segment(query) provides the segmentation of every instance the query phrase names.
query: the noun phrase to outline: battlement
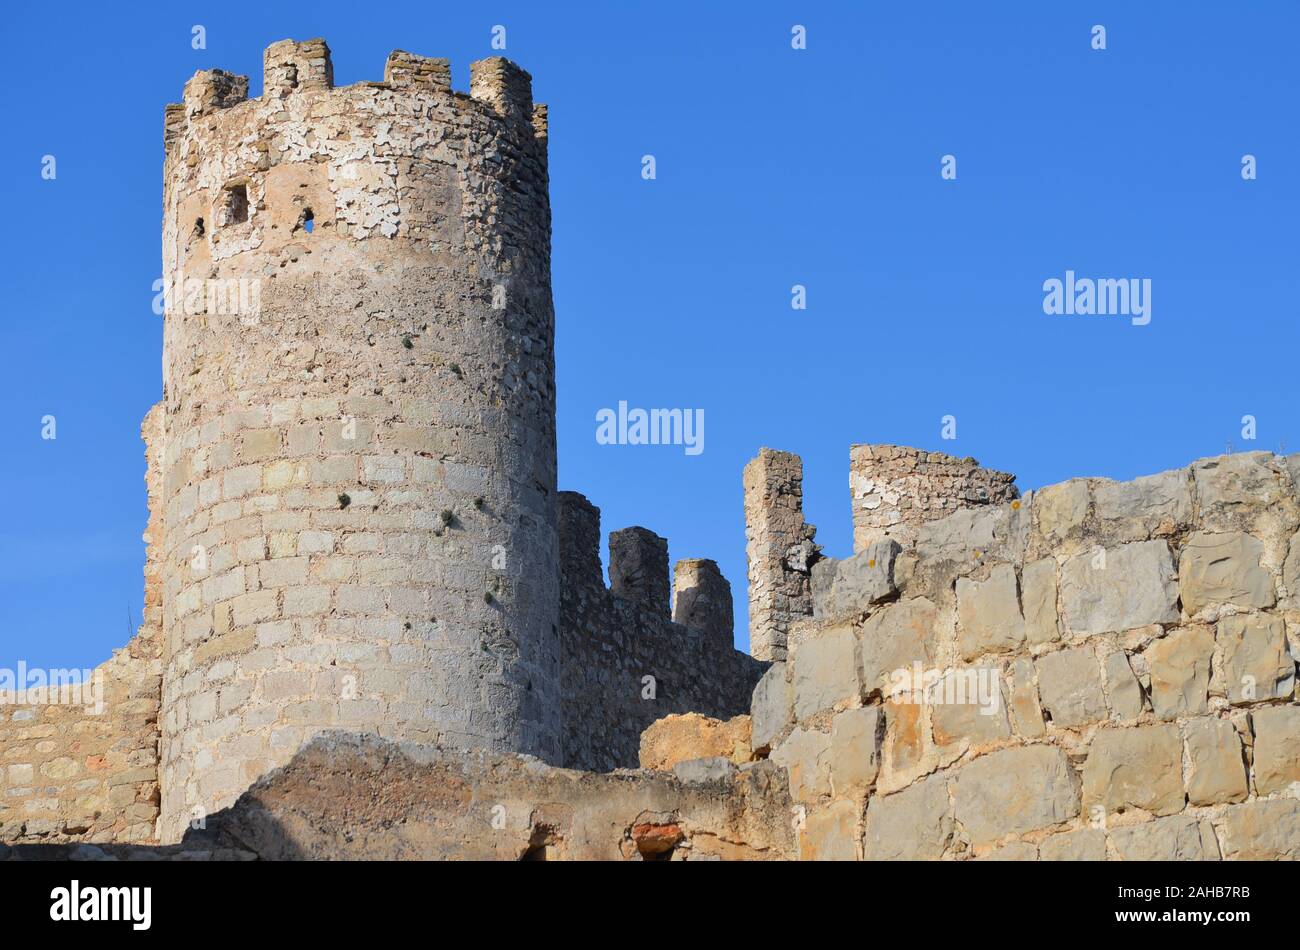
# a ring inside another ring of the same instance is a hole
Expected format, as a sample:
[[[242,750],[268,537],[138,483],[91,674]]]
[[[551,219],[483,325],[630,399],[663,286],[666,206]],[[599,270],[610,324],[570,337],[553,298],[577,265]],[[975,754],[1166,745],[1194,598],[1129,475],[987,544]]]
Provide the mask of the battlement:
[[[546,139],[547,106],[533,103],[531,74],[504,57],[490,57],[471,63],[471,82],[468,94],[452,90],[450,60],[395,50],[388,55],[381,82],[363,81],[341,89],[374,95],[392,91],[446,97],[462,107],[477,103],[482,114],[491,114],[512,124],[519,122],[531,126],[536,139]],[[335,91],[331,50],[323,37],[302,41],[285,39],[268,45],[263,54],[263,94],[252,102],[267,104],[287,99],[299,94]],[[165,107],[165,149],[169,152],[187,124],[248,102],[249,78],[220,69],[200,70],[186,83],[182,102]]]

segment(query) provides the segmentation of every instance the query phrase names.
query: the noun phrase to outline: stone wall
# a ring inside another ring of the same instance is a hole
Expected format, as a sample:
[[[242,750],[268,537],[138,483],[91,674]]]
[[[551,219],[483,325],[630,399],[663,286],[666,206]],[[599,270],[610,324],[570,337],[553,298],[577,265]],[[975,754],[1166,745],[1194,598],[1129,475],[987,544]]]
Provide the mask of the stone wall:
[[[559,754],[554,367],[545,109],[533,105],[529,74],[503,59],[472,63],[469,95],[451,90],[447,62],[395,52],[384,69],[385,80],[335,88],[325,41],[279,42],[265,50],[263,96],[247,99],[248,80],[217,70],[197,73],[165,116],[163,272],[173,283],[164,323],[163,530],[159,543],[164,637],[163,839],[174,840],[193,817],[222,807],[320,730],[340,727],[412,741],[529,752],[555,761]]]
[[[964,508],[1007,502],[1018,496],[1013,475],[983,468],[972,458],[961,458],[901,446],[864,444],[851,446],[849,478],[852,501],[855,553],[888,536],[905,546],[914,540],[921,525]]]
[[[678,563],[673,619],[670,615],[667,541],[640,527],[610,533],[610,589],[603,584],[599,551],[601,533],[598,509],[578,493],[560,492],[558,505],[562,579],[560,630],[563,739],[561,763],[568,767],[599,771],[636,766],[641,732],[659,717],[691,711],[726,719],[746,710],[753,687],[768,665],[734,649],[731,625],[730,590],[714,562],[691,559]]]
[[[845,561],[825,561],[814,569],[814,617],[795,627],[788,662],[773,665],[754,692],[752,746],[788,769],[791,796],[804,810],[799,849],[803,857],[855,859],[1207,859],[1300,857],[1300,722],[1295,659],[1300,653],[1300,457],[1252,453],[1200,460],[1189,467],[1127,482],[1081,478],[920,524],[909,544],[880,539]]]

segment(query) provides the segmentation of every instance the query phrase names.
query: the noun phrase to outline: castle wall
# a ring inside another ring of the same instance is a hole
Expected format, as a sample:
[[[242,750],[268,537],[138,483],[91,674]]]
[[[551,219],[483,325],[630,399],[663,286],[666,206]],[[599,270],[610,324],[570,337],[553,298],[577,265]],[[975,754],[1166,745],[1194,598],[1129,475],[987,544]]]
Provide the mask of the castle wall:
[[[641,732],[661,716],[692,711],[723,720],[746,710],[753,687],[768,665],[734,649],[730,621],[730,589],[712,561],[679,561],[675,597],[678,618],[699,626],[673,622],[670,616],[667,542],[643,528],[624,529],[610,535],[610,575],[617,589],[606,589],[601,576],[599,510],[578,493],[560,492],[558,509],[561,550],[562,596],[561,602],[563,766],[598,771],[637,767]]]
[[[961,458],[901,446],[864,444],[851,446],[849,475],[852,503],[855,553],[888,536],[904,545],[911,543],[924,523],[945,517],[960,509],[1007,502],[1019,496],[1012,475],[980,467],[974,458]]]
[[[833,859],[1300,859],[1300,712],[1296,660],[1300,653],[1300,457],[1253,453],[1204,459],[1186,468],[1128,482],[1078,478],[999,505],[984,505],[921,524],[907,545],[886,537],[846,560],[818,565],[813,618],[795,626],[788,662],[773,665],[754,692],[752,745],[788,770],[791,796],[802,808],[800,856]]]
[[[473,63],[470,96],[450,90],[447,62],[394,53],[383,82],[333,88],[328,48],[318,41],[276,43],[265,52],[265,95],[249,101],[246,79],[217,71],[196,74],[165,119],[164,268],[179,289],[168,299],[164,335],[165,439],[161,554],[163,650],[162,838],[173,841],[189,821],[223,806],[322,729],[339,727],[407,740],[528,752],[553,760],[559,753],[553,329],[550,283],[545,109],[532,106],[529,76],[503,59]]]

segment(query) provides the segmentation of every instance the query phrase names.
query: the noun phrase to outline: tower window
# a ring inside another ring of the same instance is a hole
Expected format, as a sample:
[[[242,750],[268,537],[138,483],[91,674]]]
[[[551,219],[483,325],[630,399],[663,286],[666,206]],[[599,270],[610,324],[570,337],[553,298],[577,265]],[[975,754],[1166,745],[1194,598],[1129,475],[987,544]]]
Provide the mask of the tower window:
[[[308,208],[304,210],[301,219],[301,226],[306,232],[311,233],[314,231],[314,215],[312,209]]]

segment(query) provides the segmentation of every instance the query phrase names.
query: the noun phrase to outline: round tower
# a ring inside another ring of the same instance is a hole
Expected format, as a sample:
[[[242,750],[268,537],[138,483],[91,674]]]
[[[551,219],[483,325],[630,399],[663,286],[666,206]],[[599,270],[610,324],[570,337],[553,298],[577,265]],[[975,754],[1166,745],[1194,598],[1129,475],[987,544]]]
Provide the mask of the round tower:
[[[265,51],[263,96],[249,100],[247,78],[216,70],[197,73],[166,112],[163,242],[165,284],[162,567],[164,654],[160,836],[173,842],[194,819],[230,804],[243,789],[323,729],[370,731],[393,739],[558,756],[556,463],[553,334],[545,106],[533,106],[529,74],[500,58],[474,63],[469,95],[451,90],[448,61],[394,52],[383,79],[334,89],[329,49],[319,40],[275,43]]]

